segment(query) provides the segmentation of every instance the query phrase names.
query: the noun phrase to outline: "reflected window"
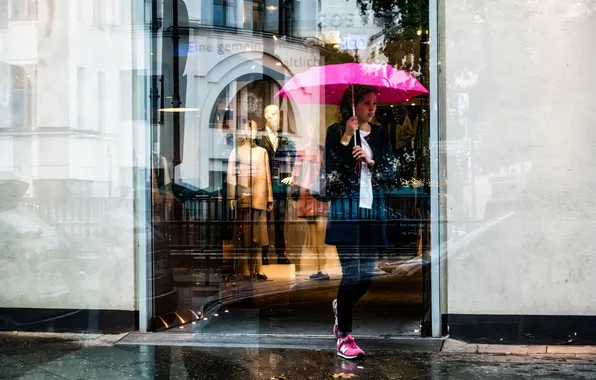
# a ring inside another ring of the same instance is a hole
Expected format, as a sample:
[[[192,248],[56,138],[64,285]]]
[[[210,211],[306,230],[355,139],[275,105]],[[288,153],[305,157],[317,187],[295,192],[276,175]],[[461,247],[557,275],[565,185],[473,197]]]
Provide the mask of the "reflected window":
[[[98,100],[97,109],[97,115],[98,129],[103,132],[105,128],[105,112],[106,114],[105,99],[106,93],[105,89],[106,85],[106,80],[104,72],[98,72],[97,85]]]
[[[280,35],[293,35],[294,31],[294,0],[244,0],[244,14],[243,25],[244,29],[251,29],[254,31],[264,31]]]
[[[256,31],[263,31],[265,23],[265,5],[264,1],[252,1],[252,29]]]
[[[266,6],[265,1],[261,0],[244,0],[244,11],[243,28],[249,30],[258,31],[262,31],[265,29],[266,13]]]
[[[293,22],[294,20],[293,14],[294,12],[294,0],[280,0],[279,5],[279,28],[278,33],[281,35],[287,35],[292,36],[294,32]]]
[[[8,28],[8,0],[0,0],[0,30],[4,30]]]
[[[235,0],[215,0],[213,8],[213,25],[223,27],[236,27],[235,17],[236,11],[236,4]]]
[[[12,0],[11,5],[11,19],[14,21],[28,21],[37,19],[37,14],[38,0]]]
[[[104,29],[106,22],[106,8],[109,3],[105,0],[93,0],[94,4],[93,15],[93,20],[94,24],[100,29]]]
[[[36,79],[36,65],[26,65],[22,66],[10,65],[0,62],[0,129],[31,129],[35,120],[35,110],[34,83]]]
[[[85,99],[85,69],[82,67],[77,67],[77,91],[76,89],[77,97],[77,129],[85,129],[85,108],[86,104]]]
[[[145,120],[146,116],[146,107],[144,93],[145,95],[147,79],[145,69],[141,69],[137,70],[121,70],[119,74],[119,81],[121,88],[119,93],[121,98],[120,99],[121,107],[120,111],[122,120],[130,121],[133,120]]]

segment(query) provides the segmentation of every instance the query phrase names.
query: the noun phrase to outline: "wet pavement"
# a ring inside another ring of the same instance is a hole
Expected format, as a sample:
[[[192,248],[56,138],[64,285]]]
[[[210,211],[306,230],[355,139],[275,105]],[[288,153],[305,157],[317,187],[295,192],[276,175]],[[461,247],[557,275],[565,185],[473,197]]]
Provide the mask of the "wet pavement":
[[[557,379],[596,379],[596,358],[567,358],[550,356],[532,357],[499,356],[431,353],[387,350],[372,350],[365,361],[351,362],[336,357],[333,350],[314,350],[259,348],[205,348],[201,347],[133,345],[121,346],[101,346],[85,347],[78,342],[71,342],[60,339],[43,339],[0,336],[0,379],[28,379],[43,380],[74,379],[244,379],[325,379],[342,378],[365,379],[451,379],[455,380],[482,379],[532,379],[538,377],[542,380]]]

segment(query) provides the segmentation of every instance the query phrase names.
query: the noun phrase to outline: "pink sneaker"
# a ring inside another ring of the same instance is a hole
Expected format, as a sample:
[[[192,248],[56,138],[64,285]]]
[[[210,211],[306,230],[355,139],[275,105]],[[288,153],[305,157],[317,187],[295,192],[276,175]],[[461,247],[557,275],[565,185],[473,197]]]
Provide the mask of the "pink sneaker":
[[[339,338],[337,342],[337,355],[343,358],[348,359],[356,359],[364,357],[365,355],[364,351],[358,347],[352,335],[348,335],[347,337],[343,338]]]
[[[333,310],[335,319],[334,327],[333,328],[334,336],[338,339],[340,338],[339,333],[338,326],[337,307],[337,299],[335,299],[334,301],[333,299],[332,306]]]

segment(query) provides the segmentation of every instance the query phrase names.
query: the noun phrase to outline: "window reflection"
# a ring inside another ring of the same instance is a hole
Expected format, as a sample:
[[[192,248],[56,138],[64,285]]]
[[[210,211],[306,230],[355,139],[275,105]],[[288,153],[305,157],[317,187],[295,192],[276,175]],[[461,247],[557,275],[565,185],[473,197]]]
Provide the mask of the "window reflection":
[[[31,21],[37,19],[38,11],[38,0],[12,0],[10,6],[11,4],[11,19],[14,21]]]

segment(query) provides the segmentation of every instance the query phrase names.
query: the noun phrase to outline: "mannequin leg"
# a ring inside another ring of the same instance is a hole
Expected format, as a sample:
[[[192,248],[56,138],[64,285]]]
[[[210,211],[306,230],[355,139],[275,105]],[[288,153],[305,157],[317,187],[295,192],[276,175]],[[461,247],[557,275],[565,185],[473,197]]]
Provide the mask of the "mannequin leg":
[[[239,246],[241,247],[235,248],[235,272],[241,275],[246,276],[250,273],[250,269],[246,257],[247,253],[247,249],[243,246]]]
[[[259,263],[259,250],[263,248],[264,247],[260,247],[256,244],[254,249],[255,253],[254,261],[255,265],[254,268],[255,266],[254,274],[255,272],[254,278],[258,281],[262,281],[267,280],[267,276],[266,275],[262,273],[262,263]]]
[[[275,249],[277,256],[277,264],[292,264],[285,255],[286,246],[285,235],[286,198],[277,198],[277,210],[274,209],[274,216],[275,234]]]
[[[321,272],[320,258],[317,245],[318,244],[317,240],[316,231],[316,220],[309,220],[308,227],[308,231],[309,237],[308,237],[310,252],[315,256],[317,272]]]
[[[318,218],[313,218],[309,220],[309,229],[308,229],[310,245],[310,249],[315,258],[317,272],[310,277],[311,279],[316,280],[328,280],[329,276],[324,272],[325,268],[325,262],[324,257],[325,253],[324,246],[324,240],[322,241],[320,237],[319,229],[320,225]]]
[[[325,232],[323,223],[321,223],[321,218],[317,217],[313,226],[312,233],[314,237],[314,244],[317,257],[317,262],[318,268],[322,273],[326,273],[326,265],[324,237]]]
[[[268,257],[269,247],[268,245],[265,245],[261,247],[262,265],[269,265]]]
[[[234,255],[233,259],[234,263],[233,265],[235,274],[243,275],[247,275],[249,272],[249,268],[247,267],[246,254],[246,250],[244,232],[244,228],[242,228],[244,221],[244,210],[238,208],[236,218],[236,222],[234,226],[234,242],[233,240],[234,248]]]
[[[252,244],[249,249],[248,252],[248,263],[250,276],[251,278],[255,278],[257,274],[257,246],[254,244]]]

